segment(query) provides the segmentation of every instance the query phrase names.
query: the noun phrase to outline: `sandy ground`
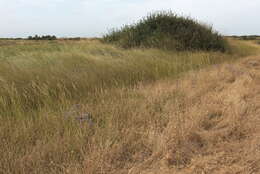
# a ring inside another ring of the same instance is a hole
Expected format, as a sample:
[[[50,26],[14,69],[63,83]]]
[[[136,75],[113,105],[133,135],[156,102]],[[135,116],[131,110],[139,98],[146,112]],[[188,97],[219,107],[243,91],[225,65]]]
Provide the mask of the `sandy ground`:
[[[137,164],[129,170],[128,174],[170,174],[174,173],[179,174],[260,174],[260,55],[239,60],[238,63],[217,65],[202,70],[197,73],[192,72],[176,83],[178,85],[164,84],[159,84],[151,89],[154,90],[163,88],[177,88],[182,90],[186,95],[181,108],[174,115],[178,115],[179,120],[173,119],[164,132],[158,138],[158,143],[161,143],[159,150],[141,164]],[[148,90],[147,93],[152,92]]]

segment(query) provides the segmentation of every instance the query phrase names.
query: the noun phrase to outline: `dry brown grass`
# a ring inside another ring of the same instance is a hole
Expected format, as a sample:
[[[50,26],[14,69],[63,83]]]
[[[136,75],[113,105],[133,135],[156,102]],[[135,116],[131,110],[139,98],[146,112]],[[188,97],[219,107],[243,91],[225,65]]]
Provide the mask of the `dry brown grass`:
[[[185,79],[175,83],[163,83],[153,86],[152,91],[162,89],[172,93],[175,91],[180,91],[185,94],[178,106],[173,104],[169,109],[172,108],[170,121],[162,133],[159,133],[152,144],[164,142],[158,152],[154,153],[147,161],[132,168],[130,173],[154,174],[159,173],[166,174],[170,173],[191,174],[199,174],[204,173],[215,174],[228,173],[232,174],[239,173],[247,174],[256,173],[260,173],[260,102],[260,95],[259,91],[260,87],[260,57],[251,57],[241,61],[236,64],[227,64],[206,69],[198,73],[188,75]]]
[[[260,57],[249,57],[236,63],[210,66],[202,70],[191,71],[183,77],[176,80],[172,79],[155,81],[149,84],[140,82],[136,87],[123,86],[119,88],[104,88],[91,95],[83,95],[84,91],[73,92],[75,96],[79,95],[77,105],[73,104],[66,100],[53,101],[54,109],[50,107],[43,107],[38,110],[30,110],[26,113],[15,110],[15,117],[8,117],[3,114],[0,118],[0,173],[6,174],[45,173],[55,174],[59,173],[116,174],[141,174],[194,173],[243,173],[247,174],[259,173],[260,154],[259,150],[260,142],[260,117],[259,91],[260,79]],[[12,75],[19,85],[24,76],[20,72]],[[16,90],[3,90],[10,92],[12,101],[16,103]],[[80,120],[81,115],[91,114],[88,119]],[[133,50],[141,57],[145,53]],[[0,97],[2,104],[7,101]],[[87,82],[82,77],[80,81]]]
[[[79,110],[92,113],[95,119],[94,125],[83,125],[73,120],[67,120],[61,117],[61,113],[47,113],[43,110],[39,119],[21,119],[0,121],[1,151],[1,173],[114,173],[144,174],[169,173],[191,174],[210,173],[243,173],[248,174],[260,172],[260,140],[260,105],[259,101],[260,97],[259,89],[260,85],[260,57],[252,57],[242,60],[236,64],[227,64],[213,66],[195,73],[191,72],[180,80],[161,81],[148,85],[140,85],[134,89],[116,89],[112,91],[105,91],[93,101],[83,105]],[[99,129],[95,129],[96,125]]]

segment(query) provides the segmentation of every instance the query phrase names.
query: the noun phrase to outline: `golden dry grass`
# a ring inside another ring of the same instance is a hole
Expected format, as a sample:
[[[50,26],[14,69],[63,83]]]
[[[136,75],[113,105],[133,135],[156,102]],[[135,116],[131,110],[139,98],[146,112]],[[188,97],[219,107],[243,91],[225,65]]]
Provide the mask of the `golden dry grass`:
[[[151,91],[146,93],[155,94],[155,91],[162,90],[171,93],[178,91],[185,94],[178,102],[177,106],[172,101],[172,105],[167,109],[171,111],[171,117],[167,126],[162,133],[152,134],[152,137],[156,137],[153,144],[157,144],[159,148],[148,158],[144,162],[133,167],[129,173],[154,174],[159,173],[166,174],[170,173],[183,174],[198,174],[205,173],[220,174],[229,173],[233,174],[240,173],[247,174],[256,173],[260,173],[260,102],[259,104],[260,96],[260,56],[245,58],[236,64],[226,64],[212,67],[201,71],[197,73],[191,73],[181,80],[173,82],[164,82],[152,86]]]
[[[186,173],[242,173],[259,172],[259,102],[259,56],[242,59],[237,63],[231,62],[244,55],[257,54],[258,47],[254,48],[232,41],[234,47],[239,47],[235,53],[229,55],[217,53],[171,53],[158,50],[134,50],[126,51],[98,43],[92,45],[85,42],[73,43],[52,46],[45,43],[27,46],[9,45],[1,49],[0,56],[2,60],[0,72],[1,93],[0,104],[1,109],[0,124],[0,173],[73,173],[77,174],[84,173],[91,174],[122,173]],[[128,83],[129,72],[133,72],[134,83]],[[100,78],[106,84],[100,87]],[[180,73],[190,71],[178,78]],[[224,65],[218,64],[225,61],[230,61]],[[202,66],[206,68],[199,71]],[[70,85],[74,83],[75,87]],[[48,93],[53,91],[57,93]]]

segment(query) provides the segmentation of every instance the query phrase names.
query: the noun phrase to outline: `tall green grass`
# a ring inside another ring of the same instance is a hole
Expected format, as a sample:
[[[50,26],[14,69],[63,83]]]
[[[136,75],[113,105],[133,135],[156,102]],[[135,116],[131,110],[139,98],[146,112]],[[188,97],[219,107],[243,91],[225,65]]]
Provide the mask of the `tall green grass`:
[[[228,45],[225,39],[223,39],[221,35],[212,29],[212,27],[200,23],[193,19],[186,17],[179,16],[170,11],[164,11],[160,12],[152,13],[142,19],[138,22],[134,24],[130,25],[126,25],[119,29],[115,29],[110,32],[104,36],[103,40],[108,43],[114,43],[124,48],[134,48],[138,47],[153,48],[161,48],[171,50],[196,50],[215,51],[219,51],[224,52],[228,50]]]

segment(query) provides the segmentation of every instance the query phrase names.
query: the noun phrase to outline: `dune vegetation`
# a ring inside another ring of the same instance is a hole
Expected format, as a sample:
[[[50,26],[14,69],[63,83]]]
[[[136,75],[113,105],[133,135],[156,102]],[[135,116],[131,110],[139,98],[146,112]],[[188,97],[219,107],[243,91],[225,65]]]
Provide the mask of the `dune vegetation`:
[[[230,114],[225,117],[224,107],[220,103],[220,99],[215,96],[211,95],[210,91],[221,88],[218,82],[221,78],[231,83],[235,77],[229,74],[229,68],[224,68],[219,71],[211,70],[213,66],[217,67],[224,63],[231,63],[240,58],[260,53],[257,45],[249,41],[242,41],[222,38],[229,46],[228,51],[208,49],[178,51],[153,47],[148,48],[138,47],[127,49],[98,40],[87,40],[72,41],[56,40],[52,41],[10,40],[0,40],[0,169],[0,173],[8,174],[35,173],[87,173],[91,174],[122,173],[137,173],[146,172],[148,164],[160,165],[152,162],[156,159],[166,161],[168,167],[181,172],[185,171],[197,154],[204,149],[209,153],[214,153],[209,150],[222,143],[226,143],[225,135],[235,139],[248,135],[241,122],[237,121],[219,134],[202,134],[202,130],[209,130],[222,119],[227,121],[240,120]],[[236,73],[240,69],[239,65],[233,72]],[[204,104],[204,99],[210,103]]]
[[[158,48],[162,49],[171,50],[185,51],[190,50],[219,51],[223,52],[228,51],[229,47],[226,41],[218,32],[214,31],[212,27],[201,23],[189,17],[180,16],[170,11],[159,11],[151,14],[145,17],[136,23],[131,25],[126,25],[119,29],[115,29],[110,32],[104,36],[103,40],[107,43],[113,43],[120,46],[124,48],[134,48],[138,47],[149,48]]]

